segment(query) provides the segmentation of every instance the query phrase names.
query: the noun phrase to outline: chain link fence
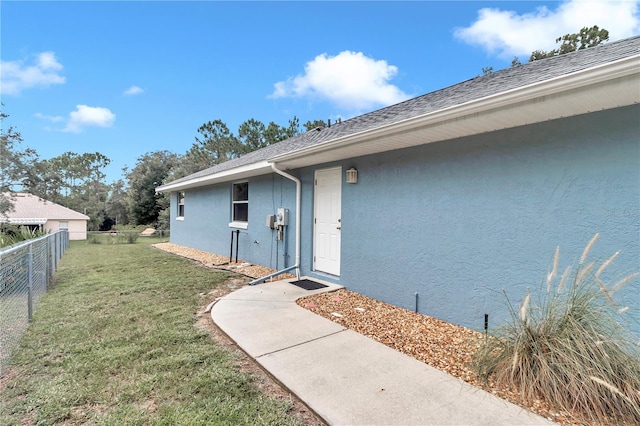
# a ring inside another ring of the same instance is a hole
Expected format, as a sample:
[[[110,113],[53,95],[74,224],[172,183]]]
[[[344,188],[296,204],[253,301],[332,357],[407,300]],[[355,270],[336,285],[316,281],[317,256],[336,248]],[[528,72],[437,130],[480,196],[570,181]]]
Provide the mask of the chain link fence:
[[[0,377],[2,377],[12,351],[16,348],[29,323],[32,319],[33,311],[51,283],[61,257],[69,245],[69,236],[67,230],[58,232],[0,249]]]

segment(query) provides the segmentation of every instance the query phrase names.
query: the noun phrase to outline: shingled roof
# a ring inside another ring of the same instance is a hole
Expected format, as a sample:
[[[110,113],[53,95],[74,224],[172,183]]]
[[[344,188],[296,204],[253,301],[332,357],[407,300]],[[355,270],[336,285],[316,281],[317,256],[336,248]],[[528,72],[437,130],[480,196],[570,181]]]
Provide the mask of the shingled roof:
[[[80,213],[55,203],[43,199],[28,193],[18,193],[11,197],[14,204],[13,210],[5,213],[4,216],[0,216],[0,222],[7,222],[17,224],[21,224],[40,225],[45,223],[49,220],[90,220],[89,216]]]
[[[551,82],[564,76],[579,74],[586,70],[595,69],[628,58],[640,58],[640,36],[639,36],[513,67],[475,78],[393,105],[343,121],[329,127],[315,129],[215,166],[176,180],[157,189],[159,191],[175,190],[181,187],[188,187],[190,182],[204,182],[207,177],[218,175],[233,176],[234,170],[260,163],[279,161],[290,155],[310,153],[316,148],[324,146],[338,147],[341,141],[356,135],[370,133],[379,129],[387,128],[418,118],[436,114],[459,106],[471,104],[477,101],[505,96],[514,91],[538,85],[543,82]],[[638,73],[636,64],[627,65],[627,73]],[[637,103],[638,93],[625,100],[625,104]],[[373,152],[381,152],[387,148],[372,148]],[[558,84],[558,90],[565,90],[562,86]],[[584,113],[576,109],[577,113]]]

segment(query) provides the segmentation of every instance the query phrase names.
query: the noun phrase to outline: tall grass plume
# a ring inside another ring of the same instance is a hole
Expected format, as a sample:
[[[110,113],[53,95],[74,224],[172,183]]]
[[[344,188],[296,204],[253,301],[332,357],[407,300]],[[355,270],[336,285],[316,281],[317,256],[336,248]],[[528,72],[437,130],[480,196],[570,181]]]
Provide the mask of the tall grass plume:
[[[512,319],[487,340],[474,357],[473,362],[478,375],[499,385],[517,390],[525,400],[543,399],[556,408],[571,414],[580,422],[592,424],[640,424],[640,342],[630,331],[622,315],[630,309],[613,298],[614,293],[637,278],[637,273],[628,275],[610,286],[600,277],[618,255],[618,252],[602,263],[597,262],[585,263],[598,235],[597,233],[588,243],[577,265],[570,265],[557,280],[559,249],[556,250],[551,271],[547,274],[544,286],[537,300],[528,292],[517,308],[506,298]]]

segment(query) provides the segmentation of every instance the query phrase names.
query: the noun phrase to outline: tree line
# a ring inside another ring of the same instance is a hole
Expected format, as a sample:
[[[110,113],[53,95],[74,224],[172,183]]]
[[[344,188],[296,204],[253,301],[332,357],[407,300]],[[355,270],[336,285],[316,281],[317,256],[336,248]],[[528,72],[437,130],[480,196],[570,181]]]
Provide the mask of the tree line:
[[[156,194],[155,188],[164,183],[196,172],[297,135],[301,132],[299,120],[296,116],[284,127],[272,122],[267,125],[253,118],[242,123],[235,135],[221,119],[207,122],[198,128],[195,141],[187,152],[180,154],[168,151],[155,151],[142,154],[131,169],[123,168],[123,178],[109,184],[106,180],[105,168],[110,164],[110,158],[98,152],[81,154],[70,152],[48,159],[41,159],[36,151],[30,148],[22,148],[23,137],[12,125],[5,129],[4,125],[9,116],[0,110],[0,119],[2,130],[0,134],[0,216],[12,210],[14,192],[26,192],[90,216],[88,230],[111,230],[114,225],[127,226],[145,225],[168,229],[170,198],[164,194]],[[305,131],[326,125],[323,120],[307,121],[303,126]]]
[[[533,51],[529,58],[529,62],[535,61],[565,54],[599,45],[609,40],[609,31],[596,25],[589,27],[584,27],[577,32],[564,35],[555,39],[556,44],[560,43],[559,47],[550,51],[538,50]],[[519,57],[515,56],[511,63],[511,68],[522,64]],[[482,74],[487,75],[494,72],[493,67],[482,67]]]

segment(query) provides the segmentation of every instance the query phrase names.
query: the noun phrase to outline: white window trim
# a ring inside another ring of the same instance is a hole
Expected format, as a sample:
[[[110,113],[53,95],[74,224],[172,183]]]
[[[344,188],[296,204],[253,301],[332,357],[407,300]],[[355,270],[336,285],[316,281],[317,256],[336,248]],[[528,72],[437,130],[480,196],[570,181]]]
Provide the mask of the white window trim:
[[[248,222],[243,222],[236,221],[228,223],[230,228],[248,229]]]
[[[232,183],[231,194],[231,214],[232,222],[229,223],[229,227],[235,228],[248,229],[248,221],[238,221],[234,220],[233,214],[234,210],[234,205],[237,203],[245,203],[249,206],[248,194],[246,201],[234,201],[233,196],[233,191],[234,185],[244,183],[249,184],[249,180],[245,180]]]
[[[180,207],[182,204],[182,216],[178,215],[176,216],[176,220],[184,221],[184,218],[185,204],[184,200],[186,199],[186,194],[182,191],[178,191],[177,196],[177,200],[178,212],[180,211]],[[181,205],[180,203],[181,197],[183,201]],[[183,198],[180,194],[184,194]]]

